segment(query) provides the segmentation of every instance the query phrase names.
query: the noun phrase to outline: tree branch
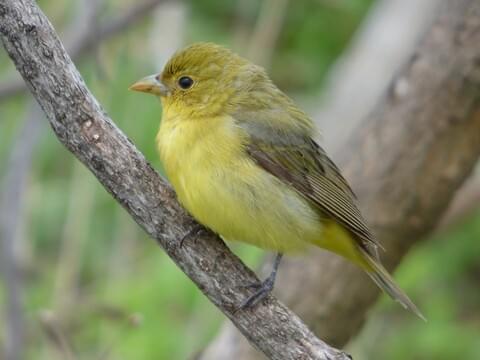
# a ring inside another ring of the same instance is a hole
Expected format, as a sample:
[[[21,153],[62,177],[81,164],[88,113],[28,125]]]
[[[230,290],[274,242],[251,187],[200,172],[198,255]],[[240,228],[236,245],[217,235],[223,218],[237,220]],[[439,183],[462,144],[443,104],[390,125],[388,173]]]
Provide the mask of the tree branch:
[[[74,38],[72,43],[67,45],[68,52],[71,58],[76,60],[103,41],[113,37],[127,27],[135,23],[143,18],[159,4],[170,0],[146,0],[142,3],[133,5],[122,14],[97,28],[92,28],[86,32],[79,38]],[[21,78],[15,78],[3,84],[0,84],[0,102],[6,99],[20,94],[27,90],[25,83]]]
[[[273,54],[283,25],[289,2],[288,0],[267,0],[262,3],[256,23],[251,35],[249,45],[246,52],[247,54],[247,58],[256,63],[267,68],[270,67]]]
[[[444,214],[435,231],[440,232],[453,226],[456,225],[467,218],[480,209],[480,175],[477,173],[471,176],[457,193],[455,196],[448,209]]]
[[[0,228],[0,271],[5,285],[5,358],[9,360],[21,359],[24,347],[24,337],[23,290],[23,281],[21,261],[18,249],[22,242],[19,229],[24,225],[23,215],[24,211],[24,190],[32,159],[32,154],[42,129],[39,117],[40,110],[35,102],[30,100],[28,114],[21,129],[16,137],[5,171],[0,183]]]
[[[254,274],[235,257],[218,237],[211,233],[201,236],[182,247],[179,246],[181,237],[196,225],[179,205],[171,188],[151,167],[134,146],[109,118],[88,90],[74,65],[66,53],[48,20],[32,0],[0,0],[0,32],[4,47],[42,108],[59,140],[85,164],[105,187],[126,209],[140,226],[159,243],[177,264],[218,308],[229,318],[251,343],[271,359],[348,359],[346,354],[329,346],[314,336],[298,317],[273,297],[253,309],[236,311],[237,306],[250,294],[245,285],[258,281]]]
[[[318,108],[313,112],[313,116],[325,137],[324,144],[327,150],[333,152],[342,147],[362,121],[366,119],[387,89],[389,85],[416,48],[421,38],[432,24],[436,11],[443,0],[377,0],[369,11],[359,30],[355,34],[351,42],[329,72],[328,77],[322,91]]]
[[[339,155],[344,172],[357,193],[364,215],[387,251],[381,255],[387,268],[393,270],[412,245],[420,240],[435,227],[456,191],[469,175],[480,153],[480,46],[480,2],[476,0],[449,0],[443,2],[434,24],[426,33],[410,61],[399,74],[367,122],[362,123]],[[285,259],[276,286],[278,296],[300,315],[314,331],[336,346],[342,346],[360,330],[366,318],[366,313],[379,296],[378,290],[364,274],[341,259],[326,253],[316,253],[306,257]],[[224,359],[249,360],[262,358],[238,337],[238,333],[227,324],[201,358],[211,360]]]

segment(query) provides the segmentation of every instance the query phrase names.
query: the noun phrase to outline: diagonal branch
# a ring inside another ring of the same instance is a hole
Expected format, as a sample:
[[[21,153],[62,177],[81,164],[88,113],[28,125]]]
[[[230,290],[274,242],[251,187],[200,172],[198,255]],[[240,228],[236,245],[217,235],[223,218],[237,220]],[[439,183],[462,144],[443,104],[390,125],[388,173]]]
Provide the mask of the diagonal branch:
[[[21,272],[21,266],[25,260],[20,253],[25,251],[25,241],[19,234],[24,221],[22,217],[25,204],[25,189],[31,166],[32,156],[40,137],[44,124],[42,118],[41,110],[33,99],[29,99],[27,107],[31,108],[14,142],[10,157],[0,183],[0,214],[4,214],[0,220],[0,243],[2,247],[0,254],[0,269],[4,279],[6,298],[6,304],[5,308],[7,315],[5,323],[5,359],[14,360],[23,358],[25,344],[24,303],[23,278]],[[76,21],[67,29],[66,34],[74,34],[80,39],[84,37],[86,32],[91,32],[90,26],[92,22],[98,16],[99,6],[89,6],[92,1],[85,3],[81,2],[76,15]]]
[[[265,303],[247,311],[236,311],[237,306],[250,294],[245,285],[257,281],[256,276],[235,257],[218,237],[211,233],[201,236],[182,247],[179,246],[182,235],[193,229],[195,223],[179,205],[171,188],[151,167],[134,146],[114,124],[90,93],[59,40],[48,20],[32,0],[0,0],[0,32],[3,45],[33,94],[41,106],[59,140],[86,165],[104,186],[130,214],[165,250],[168,254],[218,308],[227,316],[252,344],[271,359],[338,359],[345,360],[349,357],[344,353],[329,346],[314,336],[296,315],[272,297]]]
[[[75,37],[72,42],[66,46],[69,54],[72,59],[76,60],[103,41],[112,37],[131,25],[142,19],[158,5],[161,3],[173,0],[146,0],[141,3],[133,5],[121,14],[97,28],[92,26],[89,31],[83,33],[81,37]],[[10,97],[18,95],[27,90],[24,81],[20,78],[15,78],[0,85],[0,102]]]

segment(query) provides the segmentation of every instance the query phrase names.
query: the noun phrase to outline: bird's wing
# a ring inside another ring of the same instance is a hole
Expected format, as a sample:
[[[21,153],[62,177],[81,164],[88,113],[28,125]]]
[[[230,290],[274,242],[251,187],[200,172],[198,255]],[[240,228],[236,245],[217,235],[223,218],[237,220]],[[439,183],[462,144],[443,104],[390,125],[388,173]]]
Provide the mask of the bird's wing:
[[[364,220],[355,202],[355,195],[337,167],[320,146],[307,134],[301,131],[284,132],[270,122],[256,122],[238,121],[239,125],[249,134],[249,140],[246,146],[246,152],[260,167],[293,187],[312,204],[319,210],[321,214],[343,225],[345,229],[352,233],[361,246],[375,250],[379,246]]]

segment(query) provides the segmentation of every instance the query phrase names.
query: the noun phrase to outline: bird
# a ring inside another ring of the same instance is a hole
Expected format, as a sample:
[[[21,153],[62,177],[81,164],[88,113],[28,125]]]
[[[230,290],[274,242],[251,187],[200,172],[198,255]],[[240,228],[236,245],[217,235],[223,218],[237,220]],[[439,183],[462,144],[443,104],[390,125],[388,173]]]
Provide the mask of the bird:
[[[201,42],[192,44],[176,52],[168,61],[161,72],[143,78],[131,85],[130,90],[153,94],[161,100],[162,115],[156,142],[163,166],[181,204],[198,222],[229,241],[240,241],[277,253],[272,272],[239,307],[243,309],[254,306],[268,295],[273,289],[278,268],[283,254],[304,252],[315,245],[341,256],[364,270],[376,284],[392,298],[421,318],[425,319],[418,308],[400,288],[382,265],[377,250],[380,245],[361,214],[353,191],[339,169],[315,139],[320,134],[311,118],[271,81],[265,69],[251,62],[225,47],[210,42]]]

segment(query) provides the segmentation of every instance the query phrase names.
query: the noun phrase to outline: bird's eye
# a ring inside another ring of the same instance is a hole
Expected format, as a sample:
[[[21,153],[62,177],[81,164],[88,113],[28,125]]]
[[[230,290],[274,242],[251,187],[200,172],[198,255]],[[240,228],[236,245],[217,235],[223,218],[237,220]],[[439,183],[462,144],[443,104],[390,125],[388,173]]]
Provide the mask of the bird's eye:
[[[186,76],[182,76],[178,81],[179,86],[183,89],[188,89],[193,85],[193,81],[190,77]]]

